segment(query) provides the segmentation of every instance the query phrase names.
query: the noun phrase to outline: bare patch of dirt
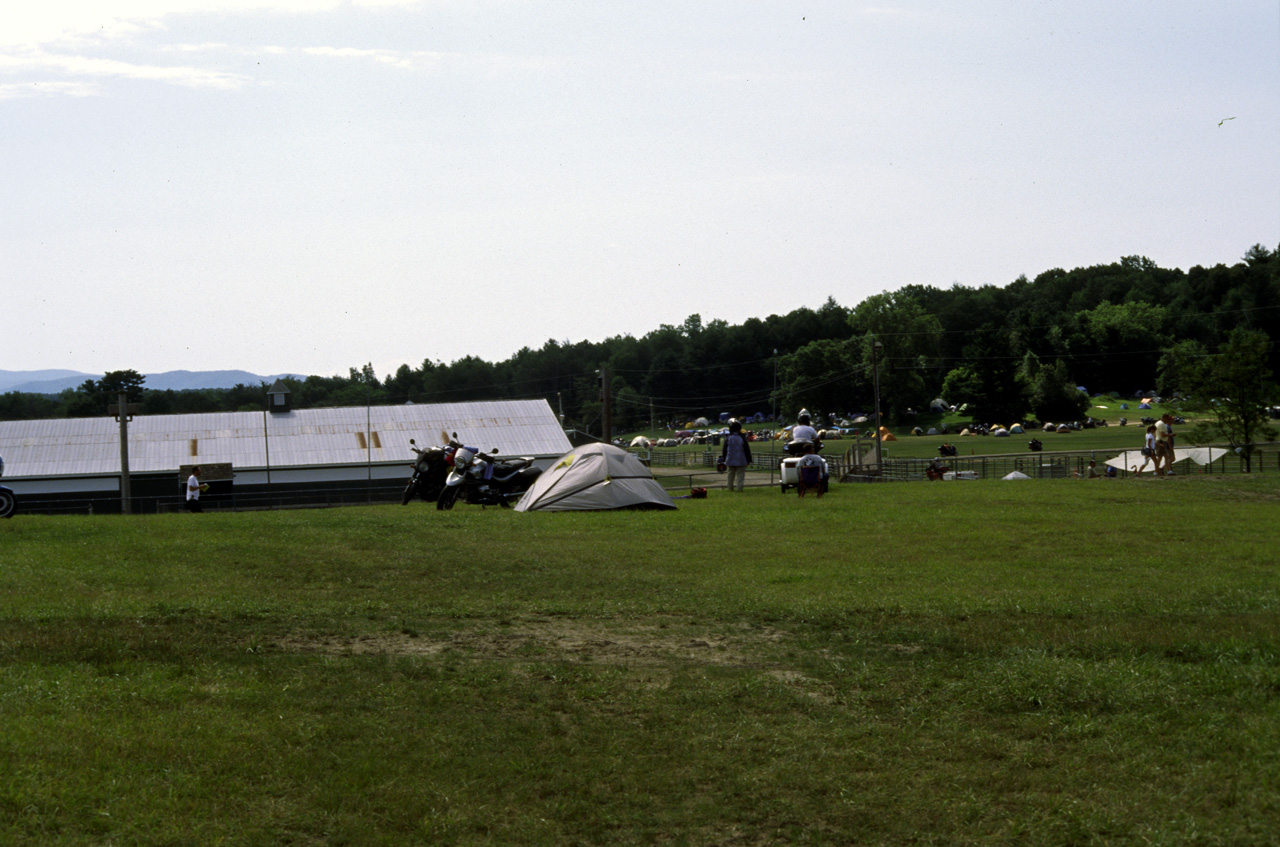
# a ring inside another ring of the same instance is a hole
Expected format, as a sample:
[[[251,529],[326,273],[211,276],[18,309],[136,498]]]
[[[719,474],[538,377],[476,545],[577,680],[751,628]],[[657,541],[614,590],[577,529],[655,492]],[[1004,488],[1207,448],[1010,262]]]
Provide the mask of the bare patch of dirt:
[[[709,633],[689,624],[676,625],[668,622],[554,619],[519,620],[501,624],[482,624],[450,633],[447,637],[429,637],[406,633],[363,634],[356,636],[297,635],[277,640],[274,648],[290,652],[315,652],[333,655],[356,655],[377,654],[430,656],[449,653],[476,658],[591,662],[606,664],[662,664],[685,661],[696,664],[749,667],[763,666],[785,635],[776,630],[743,625],[728,632]]]

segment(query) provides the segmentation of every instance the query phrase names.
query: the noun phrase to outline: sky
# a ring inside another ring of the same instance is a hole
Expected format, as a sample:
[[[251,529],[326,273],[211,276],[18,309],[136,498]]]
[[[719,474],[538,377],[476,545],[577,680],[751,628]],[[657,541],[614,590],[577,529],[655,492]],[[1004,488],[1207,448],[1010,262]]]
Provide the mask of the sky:
[[[5,328],[0,370],[239,370],[334,375],[371,363],[378,375],[469,355],[500,362],[525,347],[646,333],[694,314],[734,324],[835,300],[844,307],[909,284],[978,287],[1141,255],[1168,269],[1236,263],[1252,245],[1280,246],[1280,0],[831,2],[505,0],[44,0],[0,9],[0,308]]]

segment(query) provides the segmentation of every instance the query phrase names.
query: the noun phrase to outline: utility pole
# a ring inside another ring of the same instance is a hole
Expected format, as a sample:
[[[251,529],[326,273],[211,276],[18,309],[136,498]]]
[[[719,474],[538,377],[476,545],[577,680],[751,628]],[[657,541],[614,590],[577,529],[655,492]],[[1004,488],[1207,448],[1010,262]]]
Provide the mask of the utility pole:
[[[773,401],[772,408],[773,423],[776,425],[779,421],[777,416],[778,396],[778,350],[774,347],[773,352],[774,377],[772,397]]]
[[[873,377],[875,400],[875,414],[874,449],[876,472],[879,476],[882,472],[882,446],[880,393],[878,369],[879,357],[883,350],[883,344],[873,338],[872,348],[873,368]]]
[[[117,404],[114,408],[115,418],[119,422],[120,432],[121,481],[121,502],[122,514],[131,515],[131,486],[128,451],[128,423],[131,419],[132,413],[136,410],[136,406],[130,406],[127,401],[127,394],[122,391],[118,393]]]
[[[269,439],[269,417],[267,408],[264,407],[263,413],[264,427],[264,449],[266,473],[266,483],[269,492],[271,483],[270,472]]]
[[[607,365],[602,364],[598,372],[599,378],[603,442],[607,443],[612,441],[611,398],[609,370]]]

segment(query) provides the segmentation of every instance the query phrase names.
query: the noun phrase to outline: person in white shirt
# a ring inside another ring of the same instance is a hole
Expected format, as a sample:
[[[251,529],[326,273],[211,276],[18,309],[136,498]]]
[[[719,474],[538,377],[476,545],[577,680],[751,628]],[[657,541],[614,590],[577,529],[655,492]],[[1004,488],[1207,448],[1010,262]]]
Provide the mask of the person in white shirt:
[[[1139,467],[1135,465],[1134,470],[1135,475],[1140,475],[1150,462],[1157,461],[1157,469],[1159,468],[1159,464],[1156,458],[1156,428],[1154,424],[1147,427],[1144,446],[1141,451],[1144,458],[1143,464]]]
[[[191,512],[195,513],[199,513],[203,511],[202,506],[199,499],[200,493],[208,489],[208,485],[201,483],[199,478],[202,472],[199,466],[192,467],[192,472],[187,481],[186,492],[186,509]]]
[[[791,433],[792,441],[800,441],[817,442],[818,438],[817,432],[811,425],[811,421],[810,416],[807,410],[802,410],[797,419],[797,423],[793,428]]]

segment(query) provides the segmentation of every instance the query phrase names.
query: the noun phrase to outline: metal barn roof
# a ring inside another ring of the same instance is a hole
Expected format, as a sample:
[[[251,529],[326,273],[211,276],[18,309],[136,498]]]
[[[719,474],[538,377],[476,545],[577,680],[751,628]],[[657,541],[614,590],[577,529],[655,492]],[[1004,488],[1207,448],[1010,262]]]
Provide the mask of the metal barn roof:
[[[129,467],[132,473],[174,471],[183,465],[230,462],[236,468],[273,468],[411,461],[410,437],[423,447],[441,443],[454,430],[463,442],[487,450],[497,446],[501,455],[560,456],[572,448],[546,400],[488,402],[296,410],[285,413],[246,412],[181,415],[136,416],[128,424]],[[0,455],[4,458],[7,477],[120,473],[119,423],[112,417],[0,422]]]

